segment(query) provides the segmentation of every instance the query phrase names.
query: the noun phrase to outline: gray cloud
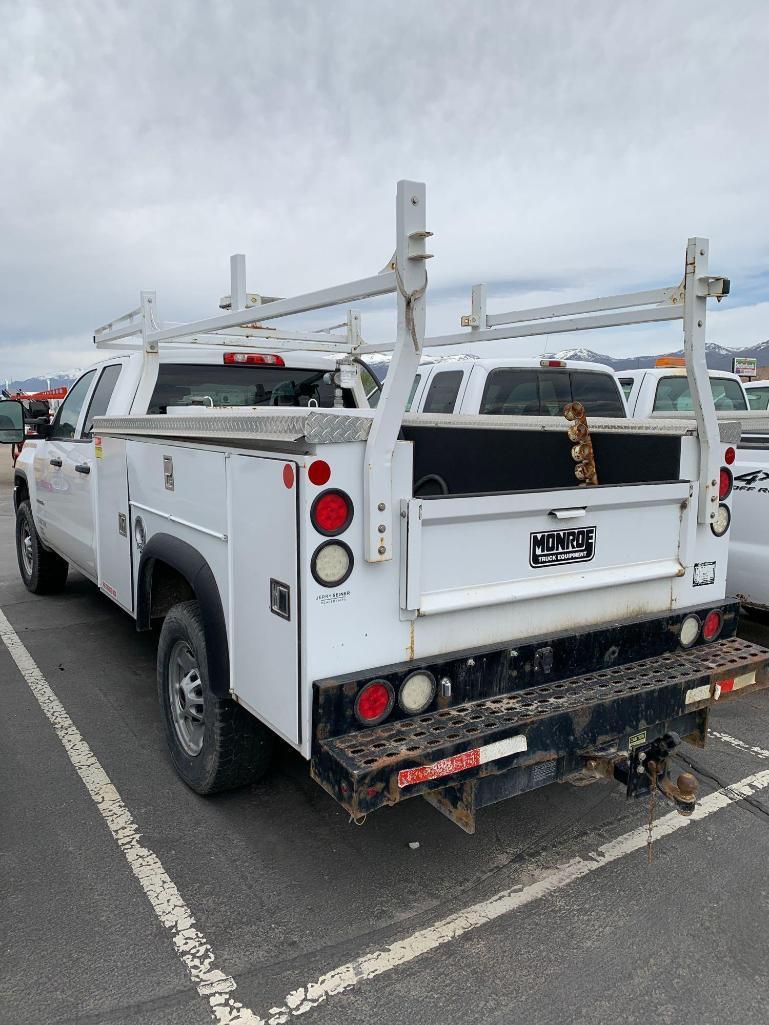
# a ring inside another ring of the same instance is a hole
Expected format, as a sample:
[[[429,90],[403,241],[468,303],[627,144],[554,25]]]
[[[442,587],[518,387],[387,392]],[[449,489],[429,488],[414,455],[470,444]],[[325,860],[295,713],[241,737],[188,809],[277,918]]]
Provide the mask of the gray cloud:
[[[765,63],[769,25],[763,2],[744,2],[728,13],[716,0],[641,5],[501,2],[297,2],[21,2],[1,1],[4,34],[0,42],[0,377],[80,364],[88,359],[91,328],[134,305],[140,288],[157,288],[161,316],[174,320],[206,314],[228,286],[228,255],[247,252],[250,288],[278,295],[321,286],[376,271],[392,251],[394,182],[401,176],[428,181],[429,226],[435,232],[430,330],[452,330],[473,281],[489,280],[493,304],[524,305],[679,279],[687,235],[710,235],[714,265],[735,279],[731,310],[714,318],[719,340],[744,345],[769,335],[766,276],[769,142],[760,122],[769,97]],[[363,322],[372,338],[387,332],[392,319],[377,307]],[[635,333],[620,340],[626,351],[638,344]]]

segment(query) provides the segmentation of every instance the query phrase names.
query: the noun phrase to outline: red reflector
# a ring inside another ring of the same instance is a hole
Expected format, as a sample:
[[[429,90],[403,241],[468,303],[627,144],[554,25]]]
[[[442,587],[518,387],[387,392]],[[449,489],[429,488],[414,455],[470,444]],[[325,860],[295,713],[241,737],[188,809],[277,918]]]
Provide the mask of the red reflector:
[[[294,471],[291,464],[285,464],[283,468],[283,480],[285,487],[289,489],[293,487],[294,481]]]
[[[355,704],[355,714],[360,721],[370,724],[382,721],[390,712],[394,704],[394,690],[386,681],[377,681],[367,685],[359,692]]]
[[[727,447],[724,454],[724,459],[727,465],[731,465],[734,463],[736,456],[736,450],[732,447]]]
[[[549,367],[562,368],[566,366],[566,362],[562,360],[540,360],[540,367]]]
[[[272,354],[265,354],[238,352],[226,352],[223,356],[224,363],[230,365],[264,365],[283,366],[285,365],[282,357]]]
[[[721,693],[727,693],[731,692],[734,688],[735,681],[734,678],[731,678],[719,681],[718,685],[720,688]]]
[[[331,469],[328,463],[323,460],[315,460],[310,465],[308,469],[308,477],[312,484],[320,486],[328,483],[331,475]]]
[[[720,632],[723,622],[721,613],[716,610],[711,610],[705,618],[702,628],[702,636],[705,641],[711,641],[715,639]]]
[[[314,527],[321,533],[330,536],[342,533],[349,525],[353,516],[353,509],[351,500],[344,492],[336,490],[329,490],[318,496],[313,503],[311,510],[311,519]]]
[[[720,470],[719,485],[719,497],[721,501],[725,499],[731,494],[733,483],[733,476],[731,471],[726,467],[722,467]]]

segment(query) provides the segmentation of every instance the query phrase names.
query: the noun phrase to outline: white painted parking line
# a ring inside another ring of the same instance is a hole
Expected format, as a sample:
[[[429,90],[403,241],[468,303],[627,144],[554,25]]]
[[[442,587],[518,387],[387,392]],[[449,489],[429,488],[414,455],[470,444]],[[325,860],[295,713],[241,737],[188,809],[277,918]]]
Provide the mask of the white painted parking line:
[[[740,740],[729,735],[710,729],[709,735],[746,753],[750,753],[761,759],[769,759],[769,751],[759,747],[749,745]]]
[[[264,1025],[264,1021],[234,998],[235,980],[216,967],[214,954],[207,940],[195,926],[195,919],[156,855],[142,844],[137,825],[106,773],[81,735],[5,616],[0,609],[0,637],[63,745],[71,761],[123,853],[161,923],[171,931],[174,947],[197,991],[205,1000],[217,1025]]]
[[[526,887],[506,890],[485,901],[475,904],[383,949],[363,956],[288,994],[283,1007],[270,1009],[269,1025],[283,1025],[291,1016],[300,1015],[328,999],[411,961],[475,929],[544,897],[607,865],[646,846],[648,835],[647,826],[642,826],[604,845],[584,858],[575,858],[544,878]],[[764,770],[703,798],[690,818],[684,818],[675,811],[659,819],[654,826],[653,835],[658,840],[675,832],[769,786],[769,770]]]

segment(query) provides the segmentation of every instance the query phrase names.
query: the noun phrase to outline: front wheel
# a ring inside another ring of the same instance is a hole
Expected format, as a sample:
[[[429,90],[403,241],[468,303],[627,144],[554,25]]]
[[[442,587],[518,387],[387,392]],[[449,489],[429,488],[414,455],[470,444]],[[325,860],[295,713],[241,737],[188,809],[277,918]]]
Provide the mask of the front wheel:
[[[51,594],[61,591],[65,585],[68,573],[68,563],[55,553],[44,547],[35,526],[29,500],[24,500],[18,507],[16,517],[16,541],[17,559],[22,580],[27,589],[35,594]]]
[[[164,620],[159,639],[157,661],[158,695],[172,762],[179,775],[196,793],[207,794],[238,787],[259,779],[268,770],[273,746],[273,735],[270,730],[231,699],[218,697],[210,686],[204,627],[199,605],[195,600],[173,606]]]

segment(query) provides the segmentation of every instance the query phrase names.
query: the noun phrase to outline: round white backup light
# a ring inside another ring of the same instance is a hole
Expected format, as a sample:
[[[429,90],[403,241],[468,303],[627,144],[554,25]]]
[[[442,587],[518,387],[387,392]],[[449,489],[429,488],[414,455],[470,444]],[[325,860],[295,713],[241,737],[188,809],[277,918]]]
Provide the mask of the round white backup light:
[[[338,541],[330,541],[320,546],[314,554],[311,565],[311,569],[313,576],[317,582],[326,587],[333,587],[338,586],[348,578],[353,568],[353,558],[352,551],[345,543]]]
[[[700,622],[698,617],[692,615],[685,618],[682,622],[679,636],[680,644],[684,647],[689,647],[695,643],[699,636],[700,630]]]
[[[717,537],[723,536],[729,528],[731,516],[729,507],[724,504],[719,504],[715,519],[711,523],[711,529]]]
[[[436,691],[436,682],[432,674],[426,671],[415,671],[404,680],[399,689],[398,699],[401,709],[408,714],[418,714],[424,711],[432,702]]]

